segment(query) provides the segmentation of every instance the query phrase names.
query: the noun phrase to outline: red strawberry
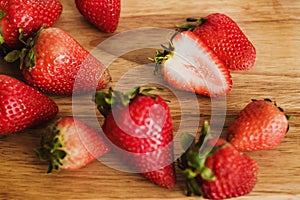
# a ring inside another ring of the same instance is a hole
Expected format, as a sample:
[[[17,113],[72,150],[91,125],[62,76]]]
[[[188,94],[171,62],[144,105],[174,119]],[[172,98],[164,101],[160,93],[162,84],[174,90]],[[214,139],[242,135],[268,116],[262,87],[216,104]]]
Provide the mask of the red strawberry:
[[[50,28],[41,30],[35,38],[33,44],[30,39],[27,49],[22,49],[22,53],[19,53],[21,58],[21,67],[25,80],[31,85],[36,87],[45,92],[60,95],[69,95],[82,93],[92,91],[96,89],[101,89],[109,82],[111,78],[107,68],[79,44],[74,38],[64,31],[58,28]],[[11,60],[10,55],[15,56],[14,51],[6,56],[6,60]]]
[[[9,134],[25,130],[26,129],[43,123],[55,117],[58,112],[58,108],[56,104],[49,98],[40,92],[16,79],[9,76],[4,75],[0,75],[0,134]]]
[[[1,13],[0,18],[3,18],[8,9],[8,6],[9,0],[1,0],[0,3],[0,10],[3,12],[0,12]]]
[[[109,93],[97,92],[95,101],[101,113],[106,117],[102,128],[105,134],[116,147],[116,152],[135,170],[154,183],[162,187],[173,188],[175,183],[173,160],[173,134],[170,111],[168,106],[164,100],[159,96],[149,94],[147,89],[141,91],[139,87],[133,90],[125,93],[110,90]]]
[[[188,25],[178,26],[183,28],[187,28],[191,30],[207,44],[224,63],[227,66],[232,70],[247,70],[251,69],[254,65],[256,57],[256,51],[253,45],[239,27],[234,20],[224,14],[217,13],[213,13],[204,18],[200,19],[193,19],[189,18],[188,21],[197,22],[193,25]]]
[[[119,22],[120,12],[120,0],[75,0],[76,6],[79,11],[88,21],[94,25],[99,29],[105,32],[112,33],[116,30]]]
[[[13,48],[17,48],[20,44],[19,38],[20,28],[22,31],[22,35],[25,39],[40,29],[43,25],[50,28],[59,17],[62,11],[62,4],[57,0],[25,0],[27,1],[19,0],[8,0],[6,1],[1,1],[0,6],[1,12],[0,27],[1,33],[0,37],[2,41],[7,46]]]
[[[171,40],[170,49],[166,49],[163,53],[158,51],[156,53],[155,61],[163,66],[161,71],[166,81],[174,87],[179,89],[213,97],[224,95],[230,92],[232,87],[232,82],[230,73],[226,66],[223,63],[205,43],[198,37],[190,31],[186,31],[181,33],[177,33]]]
[[[83,167],[90,163],[108,151],[108,147],[106,144],[98,134],[84,123],[78,119],[72,118],[62,118],[54,125],[50,129],[42,138],[41,144],[40,148],[36,150],[37,154],[40,159],[49,161],[48,174],[55,170],[75,170]]]
[[[285,115],[282,109],[280,108],[270,100],[266,99],[267,100],[260,100],[254,101],[250,103],[240,112],[236,118],[229,127],[227,133],[227,138],[229,142],[239,150],[241,151],[262,150],[271,148],[277,145],[282,141],[286,134],[288,130],[289,126],[288,122],[289,116]]]
[[[209,133],[209,124],[206,122],[203,127],[199,141],[194,140],[186,152],[182,155],[178,166],[183,170],[184,175],[187,177],[188,195],[192,195],[193,194],[202,196],[209,199],[222,199],[246,195],[252,191],[257,182],[258,167],[255,161],[246,155],[240,152],[224,140],[213,138]]]

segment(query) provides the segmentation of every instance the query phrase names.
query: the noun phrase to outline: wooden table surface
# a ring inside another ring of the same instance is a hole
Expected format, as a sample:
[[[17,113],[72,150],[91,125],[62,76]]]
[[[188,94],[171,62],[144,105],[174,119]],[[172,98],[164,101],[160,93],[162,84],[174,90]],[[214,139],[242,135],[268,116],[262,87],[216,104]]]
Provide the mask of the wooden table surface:
[[[141,44],[135,34],[141,30],[147,33],[152,30],[162,39],[168,40],[165,30],[173,30],[175,25],[183,22],[185,18],[205,16],[210,13],[217,12],[225,13],[235,20],[253,43],[257,50],[257,60],[253,69],[245,72],[232,72],[233,80],[233,91],[227,96],[225,104],[227,106],[223,131],[224,133],[238,112],[252,99],[270,98],[276,101],[280,106],[284,107],[287,113],[292,115],[290,122],[290,130],[281,144],[270,150],[246,153],[258,163],[260,171],[258,177],[259,181],[251,194],[237,199],[300,199],[300,68],[300,1],[286,0],[260,0],[244,1],[234,0],[230,1],[214,0],[209,1],[181,0],[152,1],[122,0],[121,17],[118,29],[114,34],[106,34],[99,31],[84,20],[77,10],[73,1],[69,0],[61,0],[64,8],[62,15],[55,25],[65,30],[70,34],[89,51],[93,50],[99,45],[108,49],[108,53],[119,52],[126,53],[121,55],[114,54],[114,59],[109,66],[113,79],[112,85],[116,85],[124,77],[131,77],[133,82],[139,76],[146,76],[138,72],[134,78],[132,71],[142,65],[149,63],[148,57],[153,57],[155,47],[159,49],[159,44],[150,45],[153,38],[144,38],[145,43]],[[46,125],[42,125],[17,134],[6,136],[0,136],[0,199],[159,199],[190,199],[185,196],[183,178],[177,169],[177,183],[175,188],[171,190],[160,188],[150,183],[138,174],[117,170],[101,162],[96,161],[78,171],[54,173],[50,175],[46,175],[47,164],[38,160],[35,155],[33,150],[39,146],[40,136]],[[175,135],[179,130],[179,125],[182,119],[177,97],[169,90],[162,95],[171,101],[170,105],[172,112]],[[56,119],[60,117],[73,116],[72,103],[72,97],[50,96],[59,105],[60,111]],[[212,108],[210,99],[197,95],[196,100],[200,109],[200,121],[211,119]],[[0,73],[22,78],[18,69],[18,64],[10,65],[0,61]],[[201,123],[190,123],[186,128],[197,130],[201,128]],[[119,36],[127,33],[132,30],[132,36],[125,39]],[[110,38],[116,38],[116,42],[109,40],[115,47],[104,42]],[[83,104],[81,116],[85,114],[85,108]],[[196,109],[190,112],[197,113]]]

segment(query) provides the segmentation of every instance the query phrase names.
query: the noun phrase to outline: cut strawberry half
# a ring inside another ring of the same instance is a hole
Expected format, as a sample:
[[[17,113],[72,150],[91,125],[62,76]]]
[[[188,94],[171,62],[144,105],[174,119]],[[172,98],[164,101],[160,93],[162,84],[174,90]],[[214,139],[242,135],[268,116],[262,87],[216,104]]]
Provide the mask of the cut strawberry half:
[[[232,82],[230,73],[228,68],[202,40],[189,30],[181,33],[176,33],[171,40],[169,48],[164,50],[164,52],[156,51],[155,63],[163,65],[161,72],[168,83],[175,88],[187,91],[196,92],[194,93],[214,97],[218,97],[229,93],[232,88]]]

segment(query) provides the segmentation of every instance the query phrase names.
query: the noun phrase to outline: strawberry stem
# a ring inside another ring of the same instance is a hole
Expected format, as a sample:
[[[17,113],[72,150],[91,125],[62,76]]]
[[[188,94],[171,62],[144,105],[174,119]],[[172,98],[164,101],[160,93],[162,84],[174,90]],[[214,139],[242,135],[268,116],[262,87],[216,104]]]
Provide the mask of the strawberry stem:
[[[26,46],[27,44],[27,43],[24,39],[24,33],[22,29],[20,29],[18,30],[19,34],[19,37],[18,38],[20,42]]]

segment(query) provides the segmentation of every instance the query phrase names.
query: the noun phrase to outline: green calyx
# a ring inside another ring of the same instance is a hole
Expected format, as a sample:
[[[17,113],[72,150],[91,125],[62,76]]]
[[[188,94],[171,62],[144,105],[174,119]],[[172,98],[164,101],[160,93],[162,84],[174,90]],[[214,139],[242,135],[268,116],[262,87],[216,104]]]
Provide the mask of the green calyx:
[[[203,24],[206,20],[205,18],[199,18],[201,19],[193,18],[187,18],[186,21],[188,23],[179,24],[181,25],[176,25],[176,30],[180,32],[185,31],[192,31],[197,27]]]
[[[48,161],[49,163],[47,173],[51,173],[55,170],[57,170],[58,171],[63,164],[63,160],[66,156],[68,154],[64,151],[63,146],[62,140],[60,132],[55,125],[47,134],[43,136],[41,142],[41,146],[40,148],[35,150],[36,154],[38,158],[44,161]]]
[[[165,61],[169,59],[172,55],[169,51],[165,50],[164,51],[156,50],[155,58],[154,59],[150,59],[157,64],[155,66],[154,74],[157,75],[160,69],[160,64],[164,63]]]
[[[155,56],[154,58],[150,58],[148,59],[155,63],[156,63],[155,69],[154,72],[155,75],[158,74],[160,67],[160,65],[164,63],[167,60],[173,56],[173,52],[175,49],[172,43],[172,38],[178,33],[175,33],[172,37],[169,43],[169,47],[162,45],[160,46],[164,49],[162,51],[160,50],[156,50],[155,52]]]
[[[13,50],[6,54],[6,55],[4,58],[4,60],[11,63],[17,61],[19,58],[20,60],[20,68],[26,67],[29,70],[35,66],[36,61],[36,57],[33,49],[35,44],[35,41],[39,34],[44,28],[45,30],[45,26],[42,26],[38,31],[29,38],[26,41],[24,38],[24,34],[22,29],[19,29],[19,40],[24,46],[25,47],[20,50]]]
[[[1,45],[5,42],[4,39],[3,35],[1,33],[0,36],[0,45]],[[0,19],[4,18],[4,17],[6,13],[4,11],[0,10]]]
[[[7,14],[2,10],[0,10],[0,19],[5,18],[3,17]]]
[[[1,46],[4,42],[4,38],[2,34],[0,34],[0,44]]]
[[[140,87],[135,87],[126,92],[114,91],[111,87],[108,92],[98,91],[97,91],[95,95],[94,102],[96,103],[97,107],[101,114],[105,117],[107,117],[111,110],[112,105],[118,105],[125,106],[129,105],[132,100],[138,95],[143,95],[150,96],[154,98],[157,96],[149,93],[154,90],[162,91],[164,89],[158,87],[141,89]]]
[[[208,140],[212,139],[210,132],[210,127],[207,121],[205,121],[203,126],[201,132],[195,137],[189,134],[184,134],[181,139],[181,142],[184,149],[186,149],[185,147],[190,144],[186,151],[178,160],[178,166],[182,171],[184,175],[187,179],[187,195],[189,196],[193,194],[200,196],[203,196],[199,185],[196,178],[200,177],[204,180],[215,181],[216,179],[211,169],[205,166],[206,159],[215,153],[218,149],[222,148],[226,144],[213,147],[214,148],[207,148],[207,144]]]

